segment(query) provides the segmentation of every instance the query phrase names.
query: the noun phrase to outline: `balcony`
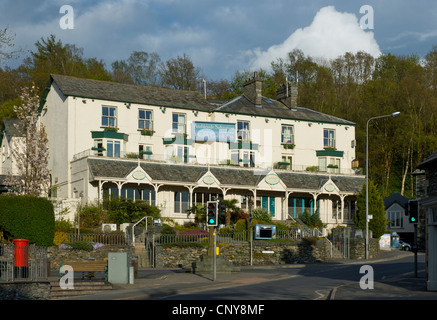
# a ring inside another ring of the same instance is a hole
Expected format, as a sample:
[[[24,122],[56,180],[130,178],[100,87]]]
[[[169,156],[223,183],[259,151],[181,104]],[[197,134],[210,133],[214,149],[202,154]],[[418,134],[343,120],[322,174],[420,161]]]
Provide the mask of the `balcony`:
[[[211,165],[223,167],[235,167],[253,169],[260,169],[264,171],[268,171],[273,168],[274,170],[292,172],[331,174],[350,175],[362,175],[361,170],[350,168],[329,168],[331,167],[320,168],[314,165],[298,165],[280,161],[279,162],[269,163],[255,163],[251,166],[244,165],[248,160],[239,159],[238,163],[235,159],[229,159],[221,157],[217,158],[205,158],[194,155],[185,155],[182,157],[175,155],[170,156],[162,154],[156,154],[151,151],[133,152],[120,152],[120,157],[107,157],[105,151],[100,151],[93,148],[82,151],[74,155],[72,161],[76,161],[88,157],[99,157],[107,159],[120,160],[137,160],[176,164],[195,165]]]

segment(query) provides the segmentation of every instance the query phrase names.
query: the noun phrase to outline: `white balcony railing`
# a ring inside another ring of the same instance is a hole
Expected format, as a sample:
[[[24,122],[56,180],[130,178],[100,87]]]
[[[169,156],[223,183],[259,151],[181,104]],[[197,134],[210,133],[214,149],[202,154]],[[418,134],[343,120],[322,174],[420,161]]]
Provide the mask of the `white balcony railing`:
[[[238,167],[246,167],[254,169],[259,169],[264,172],[272,169],[283,171],[314,173],[322,173],[346,175],[354,175],[361,174],[360,172],[350,168],[319,168],[318,166],[310,165],[291,165],[281,166],[281,162],[268,163],[266,162],[257,162],[256,159],[248,165],[242,158],[238,162],[234,159],[227,159],[222,157],[218,158],[212,157],[201,157],[194,155],[186,155],[182,156],[147,153],[124,152],[120,152],[120,157],[107,157],[105,152],[88,149],[73,155],[73,162],[88,157],[99,157],[107,159],[125,159],[140,160],[178,164],[208,165]]]

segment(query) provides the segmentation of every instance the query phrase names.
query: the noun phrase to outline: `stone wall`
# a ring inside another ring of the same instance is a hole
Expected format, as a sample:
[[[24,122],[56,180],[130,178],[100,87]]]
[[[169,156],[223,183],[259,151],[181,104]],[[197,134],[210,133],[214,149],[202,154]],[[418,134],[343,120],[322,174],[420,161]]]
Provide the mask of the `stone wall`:
[[[0,283],[0,300],[44,300],[50,297],[51,290],[51,286],[48,281],[36,282],[25,282],[21,281],[19,282],[12,282]]]
[[[361,259],[365,259],[365,239],[363,238],[354,238],[350,239],[350,259],[353,260]],[[369,252],[369,257],[370,259],[375,258],[380,254],[379,241],[379,239],[372,238],[368,240],[370,245]]]
[[[64,260],[85,260],[89,259],[102,260],[107,260],[109,252],[129,252],[131,257],[135,256],[134,248],[130,246],[110,246],[106,245],[102,247],[91,251],[80,250],[62,249],[55,246],[48,248],[48,259],[50,266],[50,270],[58,270]]]
[[[280,242],[274,242],[254,241],[253,246],[252,265],[265,265],[286,264],[307,263],[327,261],[331,256],[331,243],[325,239],[320,239],[313,242],[308,242],[307,240]],[[192,262],[200,261],[202,255],[207,255],[207,248],[199,247],[190,247],[170,246],[157,246],[155,249],[155,264],[157,268],[174,268],[178,267],[189,268],[191,267]],[[241,266],[250,265],[250,243],[242,243],[240,244],[221,244],[219,247],[219,255],[231,263],[236,266]]]

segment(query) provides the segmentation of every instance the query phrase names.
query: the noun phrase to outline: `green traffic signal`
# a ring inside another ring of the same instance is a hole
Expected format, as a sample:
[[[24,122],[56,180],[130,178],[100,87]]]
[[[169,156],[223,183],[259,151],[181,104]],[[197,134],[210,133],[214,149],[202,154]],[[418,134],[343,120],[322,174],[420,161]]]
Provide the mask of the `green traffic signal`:
[[[416,200],[409,200],[408,206],[409,222],[412,223],[418,223],[418,216],[419,210],[418,201]]]
[[[208,226],[217,226],[218,224],[218,204],[217,202],[209,201],[211,202],[207,202],[207,219],[206,221]]]

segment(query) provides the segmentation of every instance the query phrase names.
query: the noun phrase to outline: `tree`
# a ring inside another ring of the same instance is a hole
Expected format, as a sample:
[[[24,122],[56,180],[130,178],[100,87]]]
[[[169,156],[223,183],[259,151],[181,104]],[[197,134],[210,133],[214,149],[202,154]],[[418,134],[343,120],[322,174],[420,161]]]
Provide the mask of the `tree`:
[[[189,56],[184,53],[182,57],[179,56],[175,58],[169,60],[161,64],[159,72],[161,79],[161,86],[180,90],[196,90],[199,77],[200,73],[200,69],[194,66]]]
[[[117,82],[140,85],[158,85],[158,64],[160,61],[160,57],[156,52],[148,53],[144,51],[134,51],[127,60],[118,60],[112,63],[112,79]]]
[[[231,218],[232,212],[235,212],[239,210],[240,209],[237,205],[238,201],[237,199],[232,199],[228,200],[222,200],[222,204],[223,202],[225,204],[226,212],[225,225],[228,226],[229,226],[231,222]]]
[[[73,44],[63,44],[61,40],[56,39],[55,35],[51,34],[47,39],[42,38],[35,43],[36,51],[32,51],[29,57],[24,60],[24,65],[22,68],[27,75],[35,82],[37,87],[44,88],[49,78],[50,74],[59,74],[101,80],[111,80],[109,74],[105,69],[103,61],[95,58],[87,59],[83,59],[83,49],[77,47]]]
[[[19,121],[15,126],[16,130],[20,133],[21,137],[15,140],[15,144],[11,147],[13,163],[15,163],[17,168],[17,176],[13,177],[11,173],[6,182],[12,192],[27,195],[40,196],[47,194],[49,185],[48,154],[48,141],[44,126],[38,120],[38,111],[40,100],[37,87],[23,87],[20,97],[22,103],[15,106],[14,110]]]
[[[206,222],[206,212],[207,210],[205,205],[198,203],[199,204],[194,204],[191,208],[187,209],[187,219],[192,213],[194,216],[194,222],[197,226],[201,223],[199,222]]]
[[[14,41],[15,35],[16,34],[11,34],[8,29],[7,27],[3,29],[0,29],[0,62],[3,60],[7,60],[12,58],[20,51],[11,51],[11,50],[14,46],[13,39]]]
[[[380,193],[375,186],[372,181],[369,181],[369,205],[368,214],[373,216],[368,225],[370,231],[371,229],[374,238],[378,238],[385,233],[387,224],[387,220],[385,216],[385,209],[383,199]],[[367,185],[363,184],[362,190],[357,199],[357,213],[353,218],[354,224],[356,229],[366,229],[366,186]]]

